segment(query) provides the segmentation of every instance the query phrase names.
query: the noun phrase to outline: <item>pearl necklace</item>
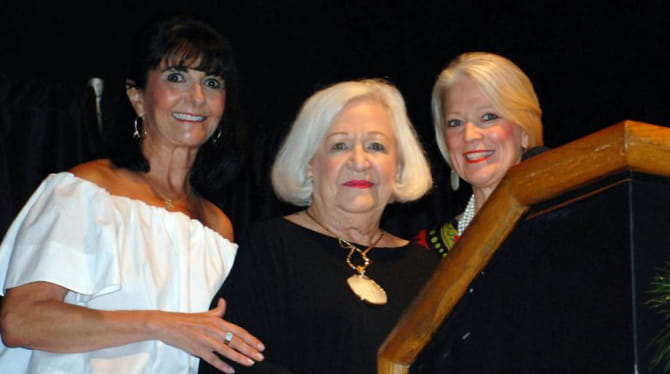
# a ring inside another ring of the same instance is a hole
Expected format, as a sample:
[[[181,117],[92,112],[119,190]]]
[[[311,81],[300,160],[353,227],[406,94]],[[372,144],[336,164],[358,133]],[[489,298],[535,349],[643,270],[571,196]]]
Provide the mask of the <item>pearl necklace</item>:
[[[458,232],[459,238],[464,231],[469,225],[474,217],[475,213],[475,198],[474,194],[472,194],[467,205],[458,222]]]

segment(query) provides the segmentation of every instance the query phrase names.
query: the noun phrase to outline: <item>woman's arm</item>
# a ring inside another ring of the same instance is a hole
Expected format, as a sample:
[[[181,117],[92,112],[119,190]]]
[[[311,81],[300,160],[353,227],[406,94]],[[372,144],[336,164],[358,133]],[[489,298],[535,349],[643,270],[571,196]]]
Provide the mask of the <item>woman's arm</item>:
[[[226,304],[221,299],[215,309],[201,313],[178,313],[153,310],[141,311],[102,311],[64,303],[64,298],[68,289],[48,282],[35,282],[7,290],[0,314],[0,327],[4,344],[11,347],[22,347],[60,353],[89,351],[146,340],[160,340],[201,358],[224,372],[231,372],[232,368],[218,357],[215,352],[247,367],[264,358],[260,352],[264,349],[260,341],[241,328],[222,319]],[[229,345],[224,344],[224,335],[231,331],[235,336]]]

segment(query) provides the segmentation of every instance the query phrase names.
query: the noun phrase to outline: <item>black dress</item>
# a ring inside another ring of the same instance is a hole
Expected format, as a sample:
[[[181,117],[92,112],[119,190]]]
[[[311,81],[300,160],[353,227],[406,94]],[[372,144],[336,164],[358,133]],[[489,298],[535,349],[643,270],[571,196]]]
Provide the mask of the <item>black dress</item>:
[[[235,366],[237,373],[320,373],[372,374],[376,372],[376,352],[396,323],[405,307],[414,299],[439,261],[437,256],[414,243],[398,248],[374,248],[368,254],[372,262],[365,273],[387,291],[388,303],[381,306],[367,304],[352,293],[346,279],[355,273],[345,262],[348,251],[339,246],[337,239],[320,234],[281,218],[277,218],[256,225],[242,238],[233,270],[214,300],[221,296],[227,300],[228,307],[224,318],[245,328],[266,344],[265,361],[250,368]],[[214,373],[218,371],[202,361],[200,373]]]

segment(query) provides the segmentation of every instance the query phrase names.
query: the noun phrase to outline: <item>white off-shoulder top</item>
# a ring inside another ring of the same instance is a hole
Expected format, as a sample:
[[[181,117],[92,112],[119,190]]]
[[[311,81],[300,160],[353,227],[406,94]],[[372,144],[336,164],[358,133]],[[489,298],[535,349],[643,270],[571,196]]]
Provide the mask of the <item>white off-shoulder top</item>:
[[[203,224],[180,213],[171,212],[130,198],[112,195],[95,184],[65,172],[49,175],[40,185],[12,223],[0,247],[0,292],[4,295],[6,289],[37,281],[46,281],[69,289],[64,302],[102,310],[159,310],[181,312],[202,312],[208,310],[212,298],[223,282],[233,264],[237,246]],[[196,373],[199,359],[154,339],[90,352],[66,354],[0,346],[0,373]]]

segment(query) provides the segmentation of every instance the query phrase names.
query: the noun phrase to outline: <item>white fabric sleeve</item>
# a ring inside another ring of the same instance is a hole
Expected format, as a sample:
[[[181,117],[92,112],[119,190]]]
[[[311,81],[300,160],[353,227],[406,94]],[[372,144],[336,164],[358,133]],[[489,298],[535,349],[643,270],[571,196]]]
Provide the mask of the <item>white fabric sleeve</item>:
[[[118,290],[120,282],[120,273],[118,251],[112,210],[107,192],[90,183],[77,178],[67,172],[49,175],[36,190],[12,223],[0,247],[0,293],[5,294],[6,289],[37,281],[54,283],[79,294],[86,295],[90,298]]]

